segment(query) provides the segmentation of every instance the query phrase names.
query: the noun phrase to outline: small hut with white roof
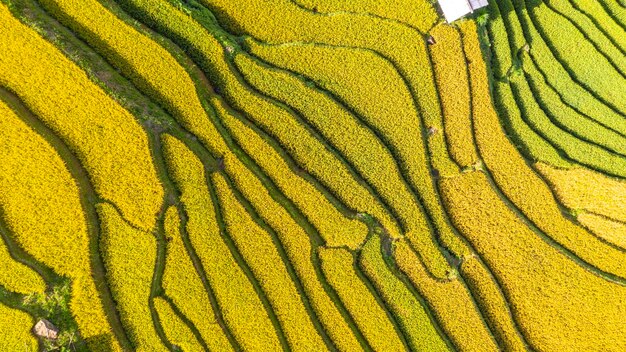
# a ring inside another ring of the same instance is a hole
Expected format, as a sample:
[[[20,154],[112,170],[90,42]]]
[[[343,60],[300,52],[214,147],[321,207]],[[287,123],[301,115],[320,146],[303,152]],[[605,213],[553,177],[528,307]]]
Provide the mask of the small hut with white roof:
[[[484,7],[488,5],[488,0],[438,0],[440,6],[447,22],[450,23],[480,8]]]

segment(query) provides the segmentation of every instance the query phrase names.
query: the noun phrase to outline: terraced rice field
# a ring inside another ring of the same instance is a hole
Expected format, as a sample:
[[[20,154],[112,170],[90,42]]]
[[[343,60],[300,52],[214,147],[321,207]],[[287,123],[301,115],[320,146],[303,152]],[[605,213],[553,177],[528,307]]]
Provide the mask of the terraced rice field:
[[[0,351],[626,351],[626,4],[621,0],[490,0],[487,7],[449,25],[433,1],[417,0],[0,0]],[[42,318],[58,328],[57,338],[38,338],[32,328]]]

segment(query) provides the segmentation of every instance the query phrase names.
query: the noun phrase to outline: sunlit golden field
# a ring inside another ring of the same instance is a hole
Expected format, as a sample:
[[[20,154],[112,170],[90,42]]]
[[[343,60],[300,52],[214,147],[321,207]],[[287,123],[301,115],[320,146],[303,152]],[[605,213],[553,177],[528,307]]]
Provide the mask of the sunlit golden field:
[[[626,351],[626,3],[622,0],[490,0],[488,6],[448,24],[435,0],[0,0],[0,351],[556,351]],[[43,338],[34,327],[45,318],[57,335]]]

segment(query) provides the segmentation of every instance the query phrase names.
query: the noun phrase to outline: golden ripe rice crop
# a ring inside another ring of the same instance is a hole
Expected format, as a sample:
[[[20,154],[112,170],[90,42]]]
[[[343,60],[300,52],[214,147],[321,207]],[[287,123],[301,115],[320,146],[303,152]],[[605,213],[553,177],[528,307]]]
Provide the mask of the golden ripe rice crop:
[[[534,351],[626,351],[626,9],[622,0],[484,0],[485,6],[448,23],[437,0],[0,0],[0,351]]]
[[[26,313],[14,308],[10,308],[3,305],[0,308],[0,313],[2,317],[0,320],[0,327],[4,333],[0,339],[0,343],[4,349],[11,350],[17,350],[21,349],[32,350],[36,350],[37,346],[37,340],[31,334],[29,331],[32,324],[32,318]]]

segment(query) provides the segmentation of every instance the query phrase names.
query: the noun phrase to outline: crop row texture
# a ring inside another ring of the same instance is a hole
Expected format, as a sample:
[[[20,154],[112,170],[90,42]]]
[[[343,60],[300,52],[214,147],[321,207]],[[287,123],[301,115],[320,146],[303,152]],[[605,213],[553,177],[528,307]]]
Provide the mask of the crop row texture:
[[[183,125],[199,136],[201,140],[220,156],[229,155],[228,164],[234,162],[233,155],[221,141],[219,135],[208,121],[197,117],[205,114],[194,94],[182,94],[181,92],[194,90],[192,83],[184,71],[164,49],[117,19],[98,4],[94,2],[86,9],[82,6],[77,6],[76,2],[65,2],[61,9],[71,19],[66,19],[70,24],[77,20],[79,25],[87,28],[88,39],[92,44],[98,46],[102,52],[122,68],[123,72],[132,72],[131,78],[140,85],[145,81],[148,85],[147,90],[155,89],[154,95],[161,101],[182,121]],[[347,227],[346,234],[365,234],[365,229],[350,231],[351,226]],[[162,11],[178,14],[173,8],[163,4]],[[334,318],[335,324],[328,324],[329,329],[342,331]],[[317,211],[321,205],[330,206],[321,198],[320,201],[310,203],[318,205]],[[346,334],[336,335],[338,340],[349,340]],[[345,227],[336,227],[327,233],[337,234],[337,230]],[[121,36],[129,40],[122,42],[115,40]],[[334,217],[341,216],[333,209],[328,211],[333,213]],[[122,55],[121,61],[115,55]],[[326,302],[327,311],[331,309]],[[102,26],[103,22],[111,25]],[[166,287],[168,277],[166,272]],[[94,21],[94,16],[99,21]]]
[[[120,215],[114,207],[106,203],[100,203],[97,208],[102,227],[101,238],[101,249],[107,271],[107,278],[113,295],[117,302],[117,309],[119,310],[122,322],[131,340],[138,351],[168,351],[153,326],[149,304],[152,279],[155,267],[157,248],[156,238],[152,234],[133,227]]]
[[[322,276],[312,257],[315,243],[308,237],[314,229],[307,231],[296,222],[285,209],[280,206],[264,188],[263,184],[232,154],[226,154],[225,159],[225,167],[243,194],[247,197],[257,210],[260,216],[266,220],[276,231],[285,250],[297,273],[308,298],[318,318],[336,346],[342,351],[359,350],[360,346],[358,341],[350,327],[324,288]],[[328,206],[325,199],[320,199],[320,203],[316,203],[320,212]],[[302,185],[300,192],[304,193],[307,183],[297,183]]]
[[[626,182],[626,97],[621,87],[626,86],[626,10],[609,0],[494,0],[473,18],[442,24],[431,1],[317,0],[164,0],[27,0],[0,5],[0,173],[0,230],[7,242],[0,241],[0,331],[12,330],[0,338],[0,349],[38,348],[29,330],[41,312],[12,298],[33,293],[49,294],[47,267],[71,282],[70,312],[90,350],[119,351],[128,347],[141,351],[369,350],[490,351],[626,349],[625,302],[626,284]],[[77,38],[69,46],[49,31],[50,27]],[[131,115],[145,102],[160,113]]]
[[[438,280],[430,275],[415,252],[406,241],[402,240],[396,244],[394,254],[398,267],[407,275],[411,282],[430,305],[431,309],[439,321],[443,329],[449,336],[456,348],[466,351],[499,351],[498,347],[465,285],[457,278],[445,281]]]
[[[321,248],[317,250],[321,261],[324,274],[352,315],[367,340],[368,344],[375,350],[386,351],[403,351],[405,347],[386,311],[369,289],[360,278],[354,267],[354,257],[348,250],[337,248]]]
[[[145,92],[161,104],[187,129],[210,146],[208,140],[218,137],[213,129],[198,97],[193,80],[173,55],[165,48],[151,38],[116,16],[96,0],[79,1],[75,0],[42,0],[42,4],[60,19],[83,36],[93,48],[97,50]],[[164,1],[161,6],[168,7]]]
[[[430,48],[430,49],[437,86],[441,100],[444,125],[444,132],[452,158],[462,167],[470,166],[478,162],[478,156],[474,146],[473,136],[471,126],[471,114],[469,85],[464,54],[459,33],[457,29],[449,25],[439,23],[430,33],[436,42]]]
[[[626,78],[610,64],[608,60],[597,51],[585,35],[564,19],[556,15],[545,4],[535,0],[528,0],[517,3],[518,6],[526,6],[526,10],[531,21],[527,26],[534,26],[567,69],[574,73],[578,80],[585,86],[617,109],[623,114],[626,113],[626,91],[614,88],[626,85]],[[593,65],[588,64],[593,61]]]
[[[534,166],[546,179],[562,204],[570,209],[577,210],[584,210],[595,213],[624,222],[626,222],[626,182],[620,179],[612,178],[597,172],[583,168],[577,168],[565,170],[561,169],[543,163],[539,163]]]
[[[520,12],[519,18],[513,5],[508,0],[490,4],[490,11],[497,13],[499,5],[503,17],[495,19],[490,25],[495,24],[501,27],[506,25],[506,29],[501,29],[501,35],[494,31],[490,34],[501,37],[508,31],[510,43],[510,51],[505,49],[506,45],[505,39],[501,39],[495,48],[496,52],[499,48],[499,62],[504,55],[509,55],[510,52],[517,53],[523,48],[526,42],[531,43],[528,54],[522,54],[522,60],[528,61],[530,57],[543,77],[537,77],[537,73],[532,73],[535,82],[540,82],[545,79],[546,84],[559,94],[564,103],[582,114],[591,118],[599,123],[623,134],[626,126],[621,115],[599,100],[590,92],[576,83],[570,73],[561,65],[544,40],[538,33],[525,12]],[[503,69],[508,70],[511,64]]]
[[[40,139],[9,109],[7,105],[0,101],[0,114],[3,118],[0,122],[0,147],[3,151],[0,157],[0,161],[4,166],[5,172],[0,172],[0,183],[3,185],[15,182],[15,176],[7,174],[11,167],[11,158],[27,156],[19,149],[31,147],[33,151],[39,151],[39,158],[56,157],[49,149],[45,151],[45,142]],[[0,239],[0,285],[12,292],[25,294],[36,293],[43,293],[46,288],[46,284],[40,276],[25,265],[16,261],[12,256],[5,241]],[[0,196],[0,207],[4,216],[12,212],[6,209],[6,202]],[[21,163],[34,163],[37,159],[31,158],[29,159],[21,159]],[[9,192],[6,188],[0,187],[1,192]],[[44,149],[43,151],[37,149]]]
[[[226,336],[218,324],[210,299],[184,245],[181,231],[181,223],[176,207],[170,207],[166,212],[164,225],[166,234],[169,239],[163,279],[163,286],[166,295],[172,299],[173,303],[177,305],[183,315],[187,317],[199,331],[202,337],[211,350],[227,351],[233,350]],[[167,302],[160,305],[165,306]]]
[[[581,0],[571,0],[571,5],[584,14],[604,33],[610,38],[619,49],[626,50],[626,38],[623,34],[625,29],[620,23],[613,18],[609,10],[603,6],[601,1],[596,2],[592,2]]]
[[[306,82],[298,79],[286,71],[279,71],[258,63],[248,57],[240,55],[235,60],[237,67],[246,79],[257,89],[292,107],[296,111],[300,112],[304,121],[318,129],[330,145],[336,147],[367,181],[371,183],[380,195],[395,208],[403,209],[395,203],[403,204],[407,207],[415,206],[411,195],[400,176],[390,153],[374,134],[358,121],[358,118],[351,114],[329,96],[308,86]],[[370,213],[380,218],[382,223],[391,229],[396,226],[385,212],[374,207],[366,210],[378,210]],[[403,221],[411,217],[403,214]],[[394,236],[399,235],[393,231]]]
[[[42,39],[34,30],[26,26],[13,17],[6,6],[2,5],[0,11],[2,18],[0,30],[5,39],[0,43],[3,54],[0,60],[0,82],[17,94],[38,117],[64,140],[81,161],[87,171],[98,194],[121,209],[123,216],[135,225],[147,230],[153,229],[163,195],[163,191],[154,168],[146,134],[134,117],[91,81],[83,71],[51,44]],[[30,52],[25,58],[23,51]]]
[[[346,245],[352,248],[359,248],[367,233],[367,228],[360,222],[346,218],[340,213],[325,199],[323,194],[294,173],[276,151],[265,141],[239,120],[218,105],[217,110],[220,117],[236,139],[247,153],[254,156],[256,161],[259,165],[287,196],[291,198],[311,221],[318,228],[326,243],[331,246],[339,246]]]
[[[474,172],[444,182],[454,183],[444,195],[450,207],[459,209],[453,221],[487,263],[503,286],[515,317],[533,349],[547,349],[583,350],[600,346],[623,345],[623,327],[616,326],[618,317],[625,307],[621,302],[624,289],[621,285],[609,282],[584,269],[544,241],[527,228],[490,188],[486,178],[478,172]],[[493,240],[494,233],[498,235],[498,241]],[[579,282],[586,282],[583,287]]]
[[[405,127],[389,131],[400,135],[396,142],[405,141],[394,146],[405,151],[401,153],[407,167],[414,168],[414,172],[407,173],[410,182],[416,187],[424,201],[424,206],[433,218],[435,226],[443,238],[453,241],[455,237],[448,225],[431,178],[426,147],[422,137],[426,130],[421,122],[420,114],[426,126],[432,126],[442,130],[440,108],[425,41],[421,33],[399,23],[369,16],[343,13],[327,16],[311,13],[286,0],[279,0],[262,3],[255,1],[238,4],[221,0],[202,0],[210,9],[215,10],[218,18],[226,18],[223,22],[227,29],[237,28],[236,34],[243,32],[267,43],[314,42],[337,46],[362,48],[391,65],[395,65],[408,82],[399,86],[383,84],[384,78],[389,77],[395,79],[399,76],[376,76],[374,80],[369,80],[368,85],[380,84],[379,88],[373,87],[367,90],[373,94],[391,89],[401,89],[400,96],[410,100],[415,96],[417,103],[387,105],[392,94],[362,95],[367,107],[379,104],[387,108],[374,110],[376,115],[386,114],[403,108],[403,114],[396,114],[387,118]],[[440,137],[429,139],[430,153],[446,167],[455,167],[447,157],[447,151]],[[350,71],[352,75],[367,75],[368,70],[362,65],[371,65],[372,58],[360,62],[356,71]],[[446,277],[445,263],[439,266],[428,267],[439,276]],[[281,13],[283,20],[279,22],[271,21],[272,13]],[[359,36],[355,35],[354,28],[359,28]],[[300,28],[296,33],[289,28]],[[338,66],[326,66],[327,70]],[[353,92],[363,91],[361,87]]]
[[[438,16],[434,5],[426,0],[405,0],[393,1],[387,0],[383,1],[377,0],[361,0],[357,1],[345,0],[294,0],[294,2],[314,12],[318,12],[332,14],[339,12],[348,12],[371,15],[398,21],[413,27],[423,32],[426,32],[433,27],[438,20]]]
[[[624,9],[624,4],[618,1],[602,0],[598,3],[605,8],[609,14],[622,28],[626,28],[626,12]]]
[[[363,271],[372,282],[381,296],[385,304],[397,319],[407,337],[409,346],[415,350],[442,351],[448,351],[448,347],[434,326],[424,306],[403,282],[393,274],[387,264],[384,256],[380,237],[373,234],[363,248],[358,262]]]
[[[618,292],[624,287],[605,280],[593,274],[568,258],[527,227],[503,202],[497,193],[483,191],[490,188],[488,181],[480,173],[471,173],[461,178],[457,178],[449,181],[457,184],[459,197],[448,194],[444,196],[450,203],[450,207],[461,207],[454,220],[460,230],[471,242],[499,279],[522,331],[533,349],[562,348],[576,350],[614,343],[618,344],[622,334],[610,322],[621,309]],[[473,51],[466,46],[466,52],[471,62],[469,68],[472,85],[473,119],[477,144],[487,166],[502,192],[506,195],[530,217],[546,216],[552,210],[553,217],[538,222],[543,226],[566,226],[566,221],[560,213],[548,189],[526,164],[521,156],[508,141],[499,124],[498,117],[491,104],[485,64],[478,59],[472,60],[470,55],[478,56],[481,50],[475,42]],[[470,40],[476,40],[475,25],[467,21],[467,26],[462,27],[465,44],[472,45]],[[579,333],[558,336],[565,325]],[[605,315],[597,313],[603,311],[604,307],[611,307]],[[498,241],[492,241],[494,232],[498,234]],[[572,324],[585,324],[578,330]],[[592,336],[603,335],[591,343]],[[568,297],[567,304],[562,300],[563,294]],[[560,319],[552,319],[558,310]],[[584,289],[576,283],[585,281]],[[527,197],[530,188],[534,197]],[[584,323],[580,321],[582,315],[587,319]],[[585,249],[584,254],[594,254]],[[574,230],[583,231],[571,225]],[[557,232],[549,232],[553,237]],[[598,302],[605,298],[608,302]],[[529,261],[529,257],[537,258]]]
[[[526,162],[520,153],[510,144],[499,123],[497,114],[490,106],[486,67],[477,57],[469,66],[472,79],[473,113],[477,144],[486,164],[503,194],[534,224],[547,235],[579,257],[602,270],[623,278],[626,273],[620,262],[625,253],[608,246],[583,228],[577,226],[563,215],[550,189]],[[473,51],[465,50],[468,56],[472,54],[476,57],[482,55],[476,41]],[[468,27],[466,30],[467,38],[476,38],[475,31]],[[529,189],[533,191],[534,197],[528,197]]]
[[[269,46],[248,41],[252,53],[274,64],[313,78],[317,84],[345,100],[361,116],[377,129],[382,136],[396,149],[402,146],[407,149],[405,153],[414,160],[400,164],[401,172],[404,165],[414,165],[413,170],[405,171],[409,182],[414,179],[430,180],[430,175],[426,168],[426,159],[415,160],[420,155],[425,156],[425,150],[407,150],[417,148],[421,143],[421,132],[414,124],[419,118],[411,108],[413,104],[410,94],[399,75],[388,62],[366,50],[315,45],[293,45]],[[402,197],[407,200],[402,202],[398,196],[388,200],[393,208],[401,215],[406,227],[404,235],[416,243],[424,253],[428,268],[437,276],[445,277],[449,268],[443,257],[439,252],[430,234],[429,224],[416,199],[409,194]],[[371,98],[358,93],[366,86],[369,91],[384,91],[386,94]],[[411,183],[414,192],[419,192],[415,185]],[[455,237],[447,233],[446,239],[451,239]]]
[[[202,351],[204,350],[202,346],[198,341],[189,327],[179,318],[166,300],[160,297],[156,297],[154,300],[154,305],[166,335],[168,339],[171,343],[184,351]]]
[[[1,267],[0,272],[0,285],[10,291],[23,294],[43,293],[46,288],[45,283],[40,276],[39,276],[27,266],[13,259],[8,249],[4,243],[0,243],[0,263]]]
[[[289,343],[294,349],[323,349],[323,342],[313,325],[294,284],[290,278],[287,269],[268,232],[255,223],[244,207],[238,201],[221,174],[213,173],[211,178],[215,186],[228,234],[241,252],[243,257],[250,266],[252,272],[259,281],[279,320]]]
[[[612,20],[605,18],[606,23],[608,28],[613,29],[612,33],[607,33],[600,27],[595,24],[593,20],[575,7],[575,1],[565,0],[549,0],[544,2],[545,6],[552,11],[546,11],[549,16],[555,18],[560,18],[564,23],[569,22],[569,31],[575,27],[595,49],[605,56],[609,63],[614,66],[613,70],[623,75],[626,71],[626,57],[617,45],[614,44],[615,41],[624,41],[623,37],[624,31],[611,26]],[[594,5],[581,5],[590,8],[594,9]],[[595,13],[600,14],[596,3]]]
[[[577,216],[577,220],[583,225],[599,237],[612,244],[626,250],[626,223],[613,220],[597,214],[584,212],[580,212]]]
[[[38,342],[30,332],[33,322],[31,317],[26,313],[16,309],[0,304],[0,331],[3,331],[0,335],[0,347],[8,351],[21,351],[19,350],[36,351],[38,348]]]
[[[166,134],[163,139],[168,168],[181,193],[181,202],[187,215],[186,230],[188,232],[191,244],[196,250],[226,322],[238,343],[245,349],[280,348],[280,343],[267,313],[254,288],[234,257],[230,249],[223,239],[214,208],[214,204],[207,183],[205,172],[201,161],[180,141]]]
[[[23,249],[37,260],[53,269],[58,274],[71,278],[73,295],[70,305],[78,323],[81,334],[86,338],[110,334],[110,329],[91,275],[89,241],[86,218],[81,205],[79,191],[64,163],[52,146],[36,133],[3,103],[0,103],[1,125],[0,142],[2,149],[0,157],[0,208],[10,237]],[[4,282],[9,290],[25,293],[43,291],[44,282],[33,272],[22,267],[12,273],[11,281]],[[0,5],[0,12],[4,9]]]
[[[520,135],[527,140],[526,144],[531,145],[535,143],[527,137],[537,139],[544,138],[555,148],[561,151],[571,159],[601,170],[617,175],[623,174],[625,160],[623,158],[623,136],[597,123],[592,119],[580,114],[561,101],[561,96],[545,80],[531,56],[535,52],[536,43],[529,47],[530,54],[520,47],[522,40],[522,31],[514,15],[509,15],[511,19],[509,23],[509,31],[513,34],[510,39],[513,52],[522,68],[524,75],[516,71],[509,72],[508,77],[516,102],[509,99],[504,108],[509,109],[515,109],[513,104],[517,104],[525,118],[524,120],[534,132],[529,132]],[[496,44],[501,46],[497,53],[496,58],[508,55],[503,41]],[[548,160],[545,156],[535,153],[535,159]],[[501,82],[497,88],[508,89]],[[508,6],[503,1],[503,7]]]

